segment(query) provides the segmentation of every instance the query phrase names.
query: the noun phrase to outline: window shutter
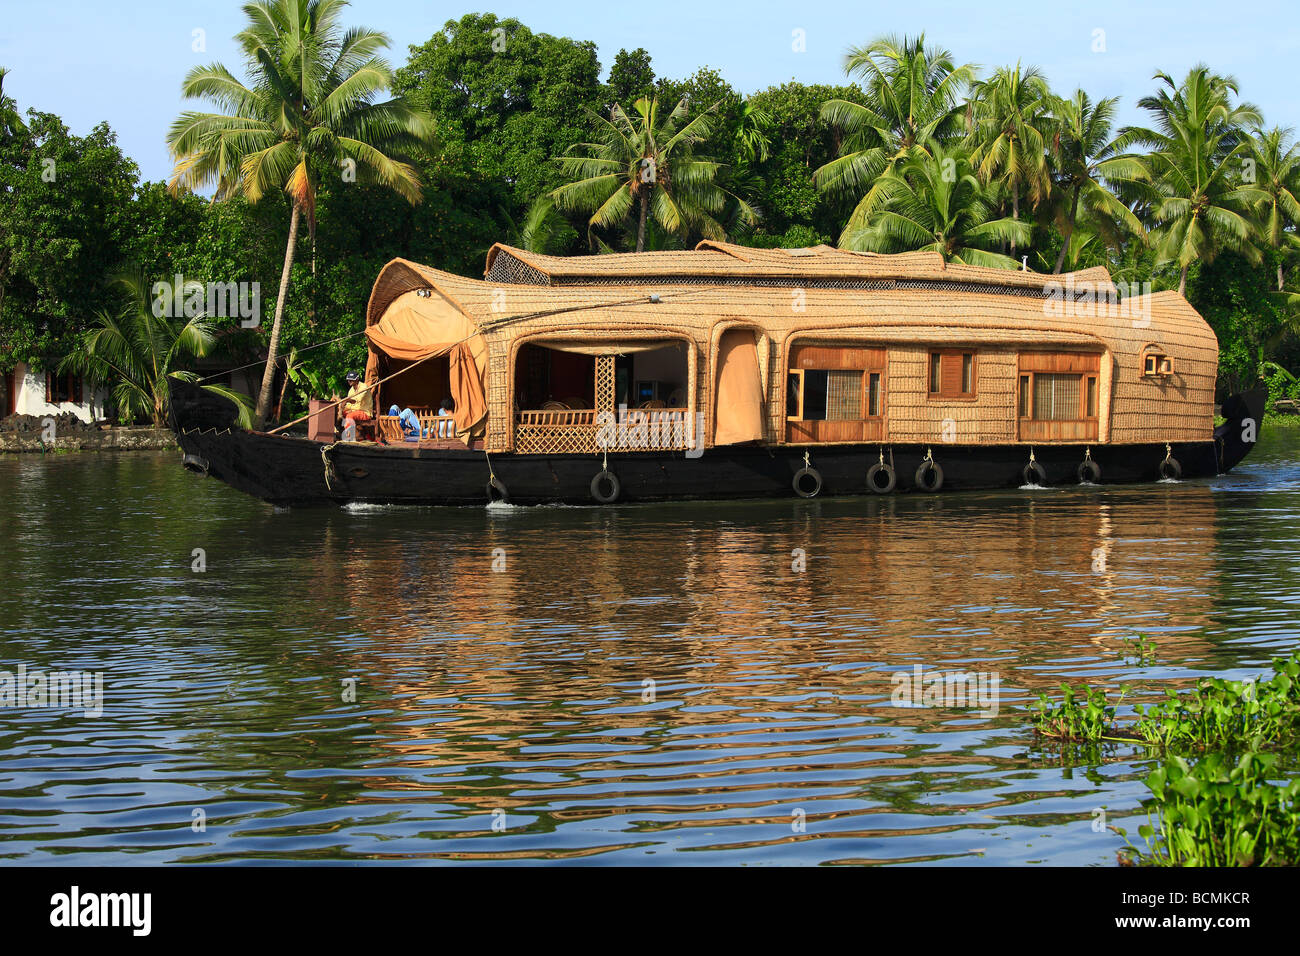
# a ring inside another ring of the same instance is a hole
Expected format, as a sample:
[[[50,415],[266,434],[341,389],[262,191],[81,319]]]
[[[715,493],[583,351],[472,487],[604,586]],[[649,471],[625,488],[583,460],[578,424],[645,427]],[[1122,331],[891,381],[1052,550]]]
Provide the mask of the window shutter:
[[[962,355],[958,353],[944,353],[941,358],[941,394],[946,397],[960,396],[962,392]]]

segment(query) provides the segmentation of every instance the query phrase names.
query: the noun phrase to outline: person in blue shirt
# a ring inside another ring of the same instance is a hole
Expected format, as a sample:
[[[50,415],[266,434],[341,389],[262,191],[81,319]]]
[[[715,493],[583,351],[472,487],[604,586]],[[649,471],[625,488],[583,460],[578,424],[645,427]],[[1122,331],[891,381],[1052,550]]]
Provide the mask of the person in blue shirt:
[[[400,426],[406,441],[418,441],[421,433],[420,424],[417,416],[410,407],[399,410],[398,406],[394,405],[389,408],[389,416],[398,417]]]

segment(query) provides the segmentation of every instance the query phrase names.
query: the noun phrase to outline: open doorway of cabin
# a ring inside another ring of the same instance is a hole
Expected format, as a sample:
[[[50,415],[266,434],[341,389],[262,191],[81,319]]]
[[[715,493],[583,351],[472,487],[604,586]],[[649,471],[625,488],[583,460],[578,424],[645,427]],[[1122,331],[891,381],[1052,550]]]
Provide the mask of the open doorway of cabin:
[[[692,439],[688,392],[690,381],[689,352],[686,343],[673,340],[602,342],[570,340],[522,344],[516,353],[513,375],[516,452],[527,453],[585,452],[598,450],[639,450],[690,448]]]
[[[685,349],[680,343],[669,343],[629,354],[618,355],[615,359],[615,406],[650,409],[686,407],[686,386],[688,375]]]
[[[411,440],[455,438],[456,430],[449,413],[455,409],[451,397],[449,355],[444,355],[415,362],[395,359],[381,353],[379,357],[378,376],[380,380],[395,376],[378,387],[375,412],[378,431],[383,439],[393,443]],[[419,435],[405,433],[400,421],[400,414],[409,408],[419,422]],[[446,413],[439,414],[444,403],[451,403]],[[390,414],[395,407],[398,414]]]
[[[530,343],[522,346],[517,355],[515,370],[515,403],[517,409],[575,410],[595,408],[595,356],[576,352],[558,350]]]
[[[408,407],[419,413],[427,409],[435,412],[443,401],[450,398],[449,359],[446,355],[424,360],[417,363],[395,359],[381,354],[379,365],[379,379],[395,377],[380,386],[379,395],[383,407],[377,410],[385,414],[391,406],[396,405],[399,411]]]

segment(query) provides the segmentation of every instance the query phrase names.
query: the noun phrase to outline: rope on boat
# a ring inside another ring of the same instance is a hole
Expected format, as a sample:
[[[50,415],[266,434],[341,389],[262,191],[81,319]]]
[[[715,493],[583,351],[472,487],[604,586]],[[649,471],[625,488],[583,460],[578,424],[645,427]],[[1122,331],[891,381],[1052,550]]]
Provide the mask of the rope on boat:
[[[337,443],[332,443],[327,445],[323,445],[321,449],[321,455],[324,466],[324,476],[328,491],[333,491],[332,480],[337,480],[337,475],[335,471],[333,463],[329,456]]]

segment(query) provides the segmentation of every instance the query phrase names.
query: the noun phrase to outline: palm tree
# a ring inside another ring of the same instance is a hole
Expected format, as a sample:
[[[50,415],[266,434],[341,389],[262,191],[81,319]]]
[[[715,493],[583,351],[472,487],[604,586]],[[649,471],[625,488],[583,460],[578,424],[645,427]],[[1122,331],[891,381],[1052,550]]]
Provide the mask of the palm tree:
[[[215,183],[217,200],[241,193],[252,203],[271,190],[284,189],[291,203],[289,233],[256,418],[261,425],[269,411],[284,307],[300,220],[304,215],[314,235],[316,193],[321,174],[352,174],[356,181],[373,181],[390,188],[413,204],[421,199],[420,175],[404,158],[432,140],[433,119],[411,108],[400,98],[379,102],[375,99],[392,84],[392,68],[376,54],[390,44],[387,35],[364,27],[342,31],[338,19],[347,0],[261,0],[243,6],[249,25],[236,37],[244,52],[251,84],[245,85],[219,63],[194,68],[181,86],[184,97],[212,100],[222,112],[184,112],[172,126],[167,140],[176,163],[171,188],[197,189]]]
[[[1291,130],[1276,127],[1269,131],[1257,130],[1249,145],[1250,155],[1255,165],[1255,182],[1266,195],[1256,207],[1257,228],[1261,238],[1271,250],[1294,253],[1300,246],[1300,240],[1294,231],[1300,223],[1300,144],[1293,143]],[[1278,291],[1284,290],[1283,264],[1279,256],[1276,278]]]
[[[1069,100],[1055,99],[1052,107],[1057,120],[1053,146],[1057,159],[1057,186],[1060,196],[1059,214],[1062,221],[1062,244],[1052,273],[1059,274],[1062,270],[1080,211],[1118,223],[1132,235],[1144,236],[1145,232],[1134,212],[1102,183],[1145,180],[1147,174],[1144,165],[1134,157],[1120,155],[1121,144],[1110,136],[1119,98],[1103,98],[1094,104],[1083,90],[1078,89]]]
[[[712,108],[687,121],[688,101],[684,97],[665,119],[661,119],[657,97],[641,97],[633,105],[635,121],[617,104],[612,107],[610,119],[591,113],[597,141],[576,145],[586,155],[566,155],[557,158],[568,183],[551,192],[556,208],[589,214],[589,230],[612,227],[626,222],[635,210],[637,221],[636,252],[644,251],[647,219],[652,218],[669,234],[684,234],[692,231],[713,239],[726,238],[723,226],[714,218],[731,201],[739,208],[741,221],[749,224],[758,220],[755,209],[716,183],[721,164],[692,154],[694,146],[712,135]]]
[[[745,98],[740,107],[735,142],[737,154],[743,160],[749,163],[766,161],[770,154],[770,142],[769,131],[772,125],[771,113],[755,105],[751,98]]]
[[[883,199],[878,186],[881,175],[896,169],[915,156],[927,154],[933,145],[955,138],[961,131],[960,95],[975,78],[974,65],[955,66],[950,51],[924,45],[924,34],[914,38],[884,37],[862,47],[851,48],[845,59],[846,74],[863,78],[865,104],[835,98],[822,105],[821,117],[844,134],[838,157],[815,171],[814,182],[818,188],[836,195],[860,196],[845,226],[845,235],[863,229]]]
[[[5,96],[3,92],[4,79],[8,72],[6,68],[0,67],[0,134],[5,134],[11,131],[21,131],[27,128],[17,109],[16,102],[11,98]]]
[[[846,231],[839,246],[856,251],[893,252],[916,250],[938,251],[946,261],[986,267],[1017,268],[1020,262],[992,250],[1008,242],[1028,241],[1031,225],[1012,218],[994,218],[996,205],[994,189],[978,180],[968,158],[958,149],[948,150],[936,145],[930,152],[912,156],[899,167],[885,174],[878,183],[882,204],[867,226]]]
[[[186,357],[205,357],[213,348],[216,328],[204,314],[172,316],[150,299],[148,282],[139,274],[120,274],[110,280],[110,288],[123,294],[123,305],[116,311],[102,310],[96,315],[93,327],[81,339],[77,348],[60,363],[59,372],[77,374],[96,384],[113,383],[112,393],[119,412],[132,420],[148,417],[156,428],[165,426],[168,397],[167,378],[173,376],[192,382],[197,380],[196,373],[173,370]],[[241,426],[251,427],[250,403],[246,396],[220,385],[203,385],[205,389],[232,400],[238,408]]]
[[[968,110],[972,162],[983,182],[1001,184],[1010,194],[1013,219],[1020,219],[1020,199],[1023,192],[1035,207],[1048,195],[1050,178],[1046,152],[1046,134],[1050,126],[1051,94],[1042,72],[1036,66],[1023,69],[1018,62],[1015,67],[1000,68],[987,80],[974,83]]]
[[[1255,235],[1248,208],[1268,199],[1264,190],[1239,182],[1238,165],[1250,145],[1243,129],[1263,123],[1259,110],[1249,103],[1233,104],[1232,97],[1238,90],[1236,79],[1211,73],[1205,65],[1193,66],[1180,85],[1164,72],[1155,75],[1165,88],[1140,100],[1138,105],[1152,114],[1155,124],[1153,128],[1137,127],[1121,130],[1120,143],[1145,146],[1152,151],[1145,158],[1152,187],[1147,211],[1156,228],[1152,231],[1157,263],[1176,262],[1180,268],[1179,293],[1184,294],[1189,266],[1199,260],[1211,261],[1220,250],[1232,250],[1256,264],[1263,258],[1252,241]]]
[[[530,204],[521,223],[516,224],[508,210],[501,208],[502,216],[510,224],[511,244],[528,251],[543,254],[561,254],[577,240],[577,234],[572,225],[556,210],[554,200],[548,192],[540,196]]]

